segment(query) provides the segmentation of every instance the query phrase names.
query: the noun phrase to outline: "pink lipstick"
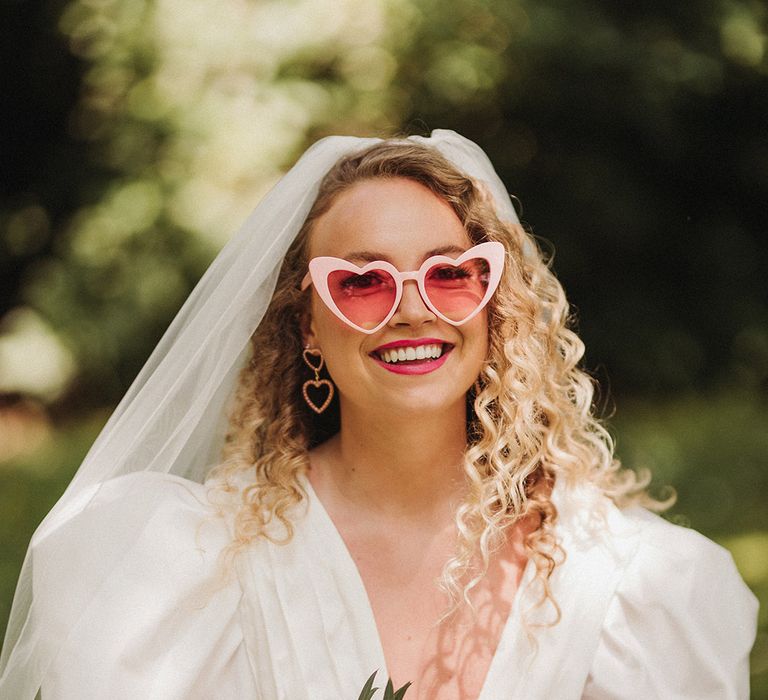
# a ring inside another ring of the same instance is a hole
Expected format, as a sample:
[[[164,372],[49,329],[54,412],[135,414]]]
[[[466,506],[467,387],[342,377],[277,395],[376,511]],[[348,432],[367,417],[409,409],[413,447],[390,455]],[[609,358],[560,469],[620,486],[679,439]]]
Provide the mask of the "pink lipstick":
[[[429,344],[443,345],[447,344],[447,341],[435,338],[418,338],[416,339],[403,339],[391,342],[380,346],[375,349],[374,352],[378,353],[384,350],[402,347],[413,347],[421,345],[431,345]]]

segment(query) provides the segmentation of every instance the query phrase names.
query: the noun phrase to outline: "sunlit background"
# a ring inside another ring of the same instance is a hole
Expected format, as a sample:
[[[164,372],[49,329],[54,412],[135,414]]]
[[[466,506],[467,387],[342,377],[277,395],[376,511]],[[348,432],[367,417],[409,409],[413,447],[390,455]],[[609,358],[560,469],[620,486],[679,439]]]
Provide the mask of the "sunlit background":
[[[768,262],[768,5],[758,0],[621,1],[617,0],[52,0],[3,2],[0,53],[6,73],[2,109],[0,305],[0,618],[6,619],[23,554],[33,529],[61,492],[109,414],[205,267],[261,196],[312,140],[330,133],[389,135],[452,127],[486,149],[520,206],[523,221],[539,237],[574,305],[574,316],[588,349],[584,364],[602,384],[597,408],[608,420],[625,464],[653,469],[657,488],[672,484],[680,496],[667,518],[699,529],[731,550],[746,581],[768,607]],[[768,698],[768,612],[764,607],[753,659],[753,698]]]

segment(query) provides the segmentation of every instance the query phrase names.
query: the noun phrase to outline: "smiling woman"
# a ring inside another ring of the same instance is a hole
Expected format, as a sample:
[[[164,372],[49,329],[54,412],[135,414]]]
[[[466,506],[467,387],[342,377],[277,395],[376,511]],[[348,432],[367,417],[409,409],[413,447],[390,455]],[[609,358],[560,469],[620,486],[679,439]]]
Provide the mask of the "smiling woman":
[[[375,670],[407,690],[407,699],[745,698],[748,694],[747,658],[755,633],[755,602],[726,551],[694,532],[670,525],[643,507],[662,508],[644,492],[645,484],[615,461],[609,435],[591,413],[593,384],[578,366],[584,347],[567,325],[568,306],[562,289],[513,211],[508,195],[481,149],[453,132],[437,131],[431,137],[385,140],[330,137],[313,146],[265,199],[207,272],[95,444],[67,492],[35,533],[20,584],[2,658],[1,697],[42,698],[182,698],[355,699]]]

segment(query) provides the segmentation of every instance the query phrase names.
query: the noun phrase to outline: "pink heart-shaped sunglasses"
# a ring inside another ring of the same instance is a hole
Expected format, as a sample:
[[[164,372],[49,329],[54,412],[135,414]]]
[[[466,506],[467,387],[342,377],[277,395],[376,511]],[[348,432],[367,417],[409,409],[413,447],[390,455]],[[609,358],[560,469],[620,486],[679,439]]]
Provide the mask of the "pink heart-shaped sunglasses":
[[[313,284],[322,301],[340,319],[358,331],[368,334],[375,333],[387,323],[395,312],[402,298],[403,283],[408,280],[415,280],[421,296],[426,306],[439,318],[454,326],[465,324],[481,311],[496,290],[502,273],[505,256],[504,245],[499,242],[485,242],[472,247],[455,259],[444,255],[432,256],[424,261],[418,271],[402,272],[386,261],[372,261],[361,268],[343,259],[325,256],[313,258],[309,263],[309,269],[301,284],[302,291]]]

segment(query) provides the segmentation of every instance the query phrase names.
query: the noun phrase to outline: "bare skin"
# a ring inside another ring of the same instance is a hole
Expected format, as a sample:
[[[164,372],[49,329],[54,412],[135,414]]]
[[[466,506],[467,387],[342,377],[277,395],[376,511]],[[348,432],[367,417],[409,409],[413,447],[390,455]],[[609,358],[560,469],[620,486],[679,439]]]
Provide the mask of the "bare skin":
[[[436,317],[422,301],[415,284],[408,282],[396,313],[382,330],[368,336],[345,325],[313,294],[311,314],[305,333],[306,344],[322,351],[341,400],[341,431],[310,453],[309,480],[336,526],[358,568],[372,608],[387,665],[396,688],[412,680],[407,700],[470,700],[478,697],[512,604],[526,561],[522,540],[532,524],[522,523],[507,533],[507,543],[494,555],[487,575],[476,591],[477,621],[465,610],[439,627],[435,625],[450,601],[435,585],[447,561],[454,555],[456,542],[455,513],[466,492],[462,458],[466,445],[466,395],[479,373],[487,354],[487,316],[485,311],[458,328]],[[429,190],[409,180],[363,181],[341,194],[314,226],[310,241],[310,256],[325,255],[350,259],[354,251],[376,251],[402,271],[416,270],[432,250],[453,246],[464,251],[473,245],[453,210]],[[394,375],[370,357],[377,347],[397,339],[439,338],[452,346],[449,357],[437,371],[419,376]]]
[[[506,545],[493,556],[488,573],[476,590],[477,619],[473,621],[467,609],[437,627],[437,622],[449,603],[448,597],[439,590],[435,582],[447,561],[453,556],[455,544],[454,501],[448,496],[445,500],[423,499],[423,508],[409,507],[404,514],[393,513],[385,498],[375,499],[372,490],[362,503],[350,500],[334,481],[334,471],[344,460],[339,456],[340,440],[334,439],[312,452],[309,478],[346,545],[363,581],[375,619],[388,670],[396,687],[412,681],[406,697],[415,700],[470,700],[478,697],[507,619],[526,563],[523,538],[533,525],[529,522],[517,526],[509,533]],[[355,480],[365,482],[366,468],[349,468]],[[349,487],[342,481],[341,489]]]

